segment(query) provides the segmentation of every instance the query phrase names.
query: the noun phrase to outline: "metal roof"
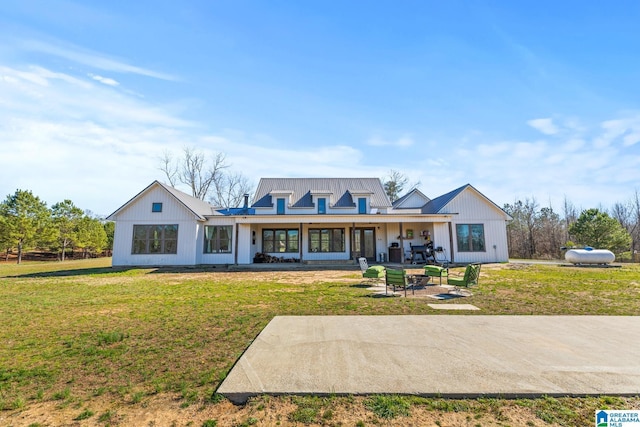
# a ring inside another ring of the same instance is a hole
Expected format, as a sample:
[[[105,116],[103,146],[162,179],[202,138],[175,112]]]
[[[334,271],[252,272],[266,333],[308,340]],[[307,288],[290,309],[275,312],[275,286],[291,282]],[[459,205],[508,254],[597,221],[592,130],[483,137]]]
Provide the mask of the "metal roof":
[[[355,207],[351,194],[370,194],[370,206],[374,208],[381,208],[392,207],[379,178],[261,178],[255,193],[253,207],[273,207],[273,202],[270,193],[288,191],[292,192],[292,207],[313,207],[311,194],[318,193],[328,194],[329,205],[333,207]]]
[[[441,196],[435,198],[430,201],[422,207],[422,214],[437,214],[450,202],[459,194],[471,185],[467,184],[454,190]]]
[[[201,217],[214,215],[217,209],[207,202],[190,195],[168,185],[158,182],[158,183],[168,191],[189,209],[199,216]]]

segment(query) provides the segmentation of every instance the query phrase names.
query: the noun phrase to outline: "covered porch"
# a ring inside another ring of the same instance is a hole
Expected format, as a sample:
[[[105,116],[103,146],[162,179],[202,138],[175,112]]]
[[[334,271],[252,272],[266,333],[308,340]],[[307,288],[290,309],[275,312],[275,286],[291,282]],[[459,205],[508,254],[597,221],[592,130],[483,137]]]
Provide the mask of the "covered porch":
[[[247,264],[260,263],[262,258],[279,262],[317,264],[327,263],[338,264],[354,264],[359,257],[364,257],[371,262],[388,262],[402,265],[412,262],[412,247],[424,247],[429,241],[439,250],[438,255],[449,262],[452,244],[451,227],[451,218],[447,215],[379,215],[362,217],[362,215],[326,216],[308,215],[277,217],[268,215],[236,218],[237,223],[235,244],[236,264]],[[414,257],[414,261],[423,262],[421,258]]]

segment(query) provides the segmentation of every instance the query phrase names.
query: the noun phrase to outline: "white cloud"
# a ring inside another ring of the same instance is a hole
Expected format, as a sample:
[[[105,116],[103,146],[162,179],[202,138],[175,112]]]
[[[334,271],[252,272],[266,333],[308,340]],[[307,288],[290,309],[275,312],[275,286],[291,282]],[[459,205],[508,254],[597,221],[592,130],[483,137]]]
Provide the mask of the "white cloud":
[[[406,148],[414,145],[414,141],[409,135],[404,135],[395,140],[391,140],[385,139],[379,136],[373,136],[367,141],[367,145],[378,147],[383,147],[387,146],[396,147]]]
[[[168,74],[147,69],[129,64],[124,61],[112,58],[100,53],[95,52],[66,43],[58,42],[55,45],[41,41],[31,40],[23,40],[20,47],[25,50],[48,54],[98,69],[115,72],[136,74],[163,80],[177,80],[175,77]]]
[[[89,73],[88,75],[93,79],[106,85],[111,86],[119,86],[119,82],[113,79],[104,77],[102,76]]]
[[[624,136],[623,141],[623,145],[625,146],[629,146],[637,144],[640,140],[640,131],[635,131],[633,132],[628,134]]]
[[[527,124],[542,133],[546,135],[556,135],[559,131],[558,127],[554,124],[552,118],[541,118],[539,119],[534,119],[527,121]]]

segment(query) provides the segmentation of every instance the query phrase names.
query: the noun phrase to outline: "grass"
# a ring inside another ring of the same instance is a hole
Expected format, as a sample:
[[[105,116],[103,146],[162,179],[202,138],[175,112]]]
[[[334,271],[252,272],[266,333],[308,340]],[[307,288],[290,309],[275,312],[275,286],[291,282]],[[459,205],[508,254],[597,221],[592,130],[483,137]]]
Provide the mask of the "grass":
[[[109,259],[0,265],[0,372],[0,410],[21,409],[36,401],[55,400],[89,402],[97,396],[108,396],[115,401],[138,403],[145,397],[160,393],[175,393],[182,396],[184,408],[198,401],[217,405],[220,399],[212,393],[244,350],[275,315],[333,315],[444,314],[428,307],[424,300],[399,298],[369,298],[369,291],[356,285],[360,276],[357,270],[301,272],[297,271],[239,272],[188,269],[168,270],[147,268],[111,269]],[[621,268],[580,268],[533,264],[510,264],[497,268],[483,267],[479,289],[464,301],[482,308],[477,314],[526,315],[640,315],[640,265],[626,265]],[[579,406],[585,401],[533,399],[531,408],[542,421],[559,423],[580,420]],[[315,402],[297,401],[298,412],[289,417],[297,422],[318,422],[334,417],[328,406]],[[431,400],[410,402],[435,411],[473,411],[471,401]],[[396,411],[389,400],[370,407],[382,419]],[[487,402],[484,410],[496,412]]]

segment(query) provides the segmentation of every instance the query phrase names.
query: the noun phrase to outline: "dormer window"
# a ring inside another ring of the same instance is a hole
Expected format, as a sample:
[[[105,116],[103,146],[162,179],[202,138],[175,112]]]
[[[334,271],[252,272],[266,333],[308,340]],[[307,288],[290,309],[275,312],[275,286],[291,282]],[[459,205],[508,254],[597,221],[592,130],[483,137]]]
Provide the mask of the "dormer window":
[[[326,214],[326,198],[318,198],[318,214]]]
[[[277,212],[275,212],[279,215],[284,215],[285,213],[285,199],[283,198],[278,198],[277,201]]]
[[[163,204],[160,202],[155,202],[153,203],[152,204],[152,211],[153,213],[157,213],[162,212],[162,208]]]
[[[366,214],[367,212],[367,207],[366,198],[358,198],[358,214]]]

